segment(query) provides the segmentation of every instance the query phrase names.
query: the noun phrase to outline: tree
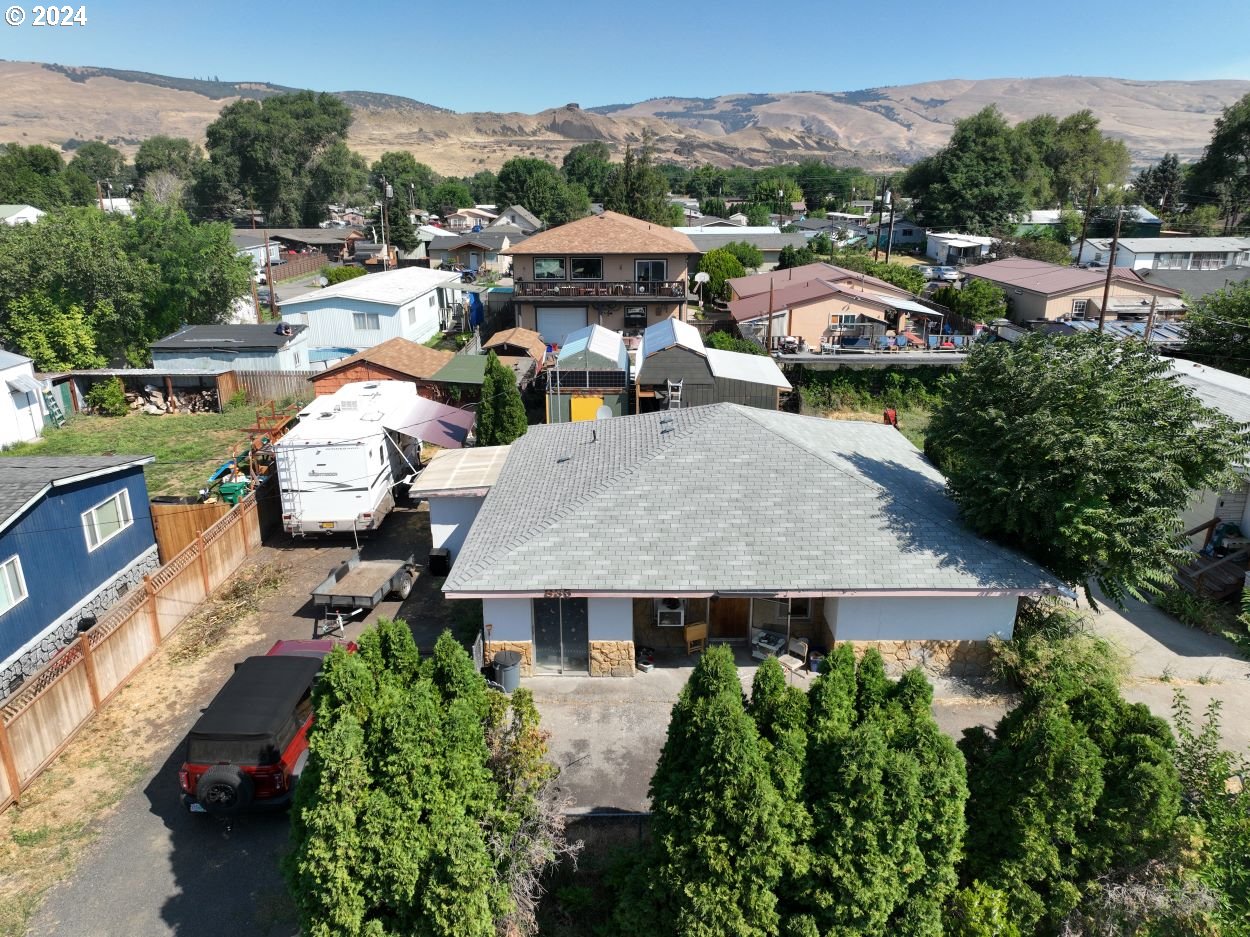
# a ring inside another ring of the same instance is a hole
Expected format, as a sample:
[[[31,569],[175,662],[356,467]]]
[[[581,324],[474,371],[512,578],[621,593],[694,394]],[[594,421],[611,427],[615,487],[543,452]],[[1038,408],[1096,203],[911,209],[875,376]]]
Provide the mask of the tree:
[[[1083,199],[1091,182],[1098,188],[1121,185],[1126,179],[1130,163],[1130,156],[1123,142],[1105,137],[1099,129],[1099,120],[1088,110],[1081,110],[1058,121],[1052,148],[1042,156],[1051,170],[1055,196],[1061,205],[1072,205]]]
[[[1092,579],[1114,603],[1147,587],[1171,583],[1174,565],[1184,559],[1179,517],[1196,491],[1217,488],[1246,450],[1246,439],[1228,418],[1203,406],[1190,390],[1170,379],[1168,363],[1147,346],[1096,333],[1071,336],[1030,335],[1018,342],[979,347],[956,375],[928,430],[964,520],[979,533],[1023,550],[1070,585],[1085,587]]]
[[[777,265],[775,269],[780,270],[789,269],[817,262],[821,259],[817,255],[809,246],[797,247],[786,245],[780,251]]]
[[[191,179],[195,166],[204,158],[199,144],[194,144],[187,138],[156,135],[142,141],[133,161],[138,184],[146,189],[149,185],[148,178],[157,173],[168,173],[184,181]]]
[[[743,212],[746,216],[748,226],[769,226],[772,222],[769,206],[764,204],[753,203],[739,206],[739,211]]]
[[[610,160],[611,154],[606,144],[600,140],[576,146],[566,154],[563,160],[562,169],[567,182],[579,184],[585,188],[591,200],[599,202],[604,201],[606,184],[612,169]]]
[[[74,303],[61,307],[42,292],[36,291],[15,298],[9,307],[0,330],[0,335],[8,346],[33,360],[36,370],[50,372],[104,367],[106,360],[96,352],[95,337],[82,305]]]
[[[433,191],[439,180],[433,169],[427,165],[418,162],[409,151],[386,151],[370,167],[370,185],[378,192],[383,178],[392,185],[397,200],[404,205],[421,208],[433,208]]]
[[[306,193],[303,219],[306,224],[316,223],[324,218],[330,204],[354,203],[367,198],[368,182],[368,167],[363,157],[348,148],[344,142],[336,141],[324,148],[310,168]]]
[[[499,173],[497,187],[497,202],[501,205],[520,204],[549,224],[559,224],[585,215],[589,210],[589,200],[581,185],[569,184],[555,167],[540,159],[515,157],[504,164]]]
[[[433,189],[429,201],[436,211],[443,213],[454,211],[461,208],[472,207],[475,203],[469,187],[464,183],[457,180],[444,180]]]
[[[1250,93],[1226,108],[1215,123],[1211,139],[1202,157],[1193,167],[1192,178],[1198,193],[1217,198],[1228,229],[1250,205]]]
[[[475,424],[475,437],[477,446],[508,445],[525,434],[527,427],[525,409],[512,371],[500,361],[492,350],[488,353]]]
[[[916,267],[874,260],[866,250],[841,250],[832,254],[830,262],[835,266],[872,276],[917,295],[922,291],[925,285],[924,277]]]
[[[973,277],[967,279],[961,288],[945,286],[936,291],[932,297],[932,301],[944,306],[956,313],[975,322],[985,323],[1004,316],[1006,308],[1006,296],[1000,288],[982,279]]]
[[[496,196],[497,178],[494,173],[488,170],[480,170],[467,181],[475,204],[495,204]],[[506,206],[498,206],[502,208]]]
[[[1186,330],[1186,351],[1198,360],[1206,362],[1217,368],[1244,375],[1250,375],[1250,361],[1246,352],[1250,345],[1250,281],[1234,284],[1193,301],[1185,320]]]
[[[997,243],[997,252],[1000,258],[1021,257],[1064,266],[1072,264],[1070,246],[1060,243],[1052,237],[1036,234],[1031,234],[1021,237],[1007,235],[1000,237]]]
[[[1184,178],[1178,155],[1173,153],[1165,153],[1159,163],[1141,170],[1133,180],[1133,188],[1141,203],[1152,207],[1166,215],[1175,214],[1179,209],[1183,198]]]
[[[663,934],[735,934],[741,937],[762,937],[778,932],[778,917],[774,887],[781,876],[787,839],[782,817],[785,807],[773,782],[763,743],[753,720],[745,710],[730,649],[713,646],[704,654],[675,705],[667,738],[651,782],[653,852],[649,871],[656,929]]]
[[[722,218],[727,218],[730,213],[728,206],[721,197],[703,199],[700,203],[700,211],[705,215]]]
[[[410,219],[407,207],[396,199],[387,207],[387,242],[404,251],[412,251],[419,245],[420,241],[416,231]]]
[[[654,166],[654,150],[648,134],[636,154],[628,145],[621,165],[612,168],[604,184],[604,209],[618,212],[653,223],[667,225],[673,220],[667,195],[668,187],[666,177]]]
[[[97,195],[95,182],[79,170],[67,168],[60,154],[49,147],[38,145],[24,147],[17,144],[7,144],[0,147],[0,202],[7,204],[28,204],[46,211],[62,206],[95,204]]]
[[[351,109],[335,95],[305,91],[268,97],[262,101],[244,98],[226,106],[206,131],[208,160],[197,169],[196,202],[202,214],[224,213],[252,203],[263,212],[270,225],[316,224],[325,217],[325,199],[359,167],[342,146],[352,119]]]
[[[111,181],[114,187],[119,189],[125,186],[127,174],[126,160],[122,153],[109,145],[98,141],[90,141],[77,149],[69,166],[81,172],[88,178],[100,182]]]
[[[704,254],[699,263],[699,271],[708,274],[710,280],[702,287],[704,294],[702,298],[705,304],[712,301],[729,299],[728,279],[745,276],[746,272],[743,265],[731,251],[724,247],[714,249]]]
[[[292,809],[292,851],[282,865],[305,933],[318,936],[381,937],[404,934],[480,937],[534,931],[535,877],[555,858],[568,852],[551,783],[555,771],[545,760],[546,743],[529,693],[519,692],[510,699],[490,692],[465,651],[446,633],[437,641],[432,660],[421,661],[406,622],[383,620],[360,637],[357,655],[338,649],[327,658],[314,694],[315,720],[309,736],[309,757]]]
[[[745,269],[750,270],[758,269],[763,263],[763,254],[757,247],[745,241],[733,241],[724,245],[723,249],[728,251],[734,255]]]
[[[729,332],[721,330],[713,330],[705,337],[705,344],[709,347],[723,350],[749,354],[761,355],[765,354],[763,348],[758,344],[752,341],[734,336]]]

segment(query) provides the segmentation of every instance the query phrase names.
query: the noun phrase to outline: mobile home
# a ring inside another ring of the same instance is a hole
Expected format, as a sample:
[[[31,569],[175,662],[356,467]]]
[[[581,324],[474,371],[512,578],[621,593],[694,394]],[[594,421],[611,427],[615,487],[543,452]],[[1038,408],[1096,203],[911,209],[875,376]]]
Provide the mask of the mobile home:
[[[398,381],[348,383],[333,394],[318,397],[301,412],[299,424],[274,445],[284,529],[297,537],[312,533],[365,532],[377,529],[395,504],[395,488],[410,483],[420,468],[420,433],[423,402],[413,383]]]

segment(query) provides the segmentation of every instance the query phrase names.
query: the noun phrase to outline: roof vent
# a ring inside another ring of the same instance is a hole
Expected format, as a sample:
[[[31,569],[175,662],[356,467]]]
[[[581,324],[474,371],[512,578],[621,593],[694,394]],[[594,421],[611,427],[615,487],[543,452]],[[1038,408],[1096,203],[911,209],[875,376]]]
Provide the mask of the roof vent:
[[[332,411],[323,411],[318,414],[316,418],[321,420],[333,418],[334,412]]]
[[[561,457],[557,459],[557,464],[561,464],[569,461],[571,457],[566,455]]]

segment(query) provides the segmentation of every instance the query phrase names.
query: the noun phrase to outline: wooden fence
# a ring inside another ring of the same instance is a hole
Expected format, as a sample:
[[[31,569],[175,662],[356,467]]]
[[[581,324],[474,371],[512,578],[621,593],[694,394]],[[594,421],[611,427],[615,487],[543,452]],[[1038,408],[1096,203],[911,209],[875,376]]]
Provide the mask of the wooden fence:
[[[231,510],[231,505],[222,502],[198,503],[192,498],[189,503],[165,502],[152,501],[149,506],[161,563],[168,563],[197,538],[201,531],[208,529]]]
[[[261,544],[256,501],[251,495],[192,542],[170,562],[145,579],[143,588],[133,590],[78,639],[32,676],[0,711],[0,811],[10,806],[70,742],[87,721],[139,670],[186,617]]]
[[[330,263],[330,256],[319,252],[314,254],[283,255],[283,262],[279,264],[271,264],[270,269],[275,282],[280,282],[303,276],[319,270]]]
[[[249,403],[263,403],[269,401],[297,400],[303,402],[310,401],[315,395],[315,390],[309,379],[318,371],[310,370],[291,370],[287,371],[238,371],[228,372],[232,377],[235,387],[246,391]]]

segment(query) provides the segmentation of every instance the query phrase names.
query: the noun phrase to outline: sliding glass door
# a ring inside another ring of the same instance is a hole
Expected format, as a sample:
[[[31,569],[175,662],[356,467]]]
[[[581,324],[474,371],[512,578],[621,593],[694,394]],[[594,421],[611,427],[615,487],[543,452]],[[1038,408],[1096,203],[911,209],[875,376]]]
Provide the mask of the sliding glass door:
[[[588,625],[588,611],[587,599],[533,599],[535,670],[546,673],[587,673],[589,668]]]

